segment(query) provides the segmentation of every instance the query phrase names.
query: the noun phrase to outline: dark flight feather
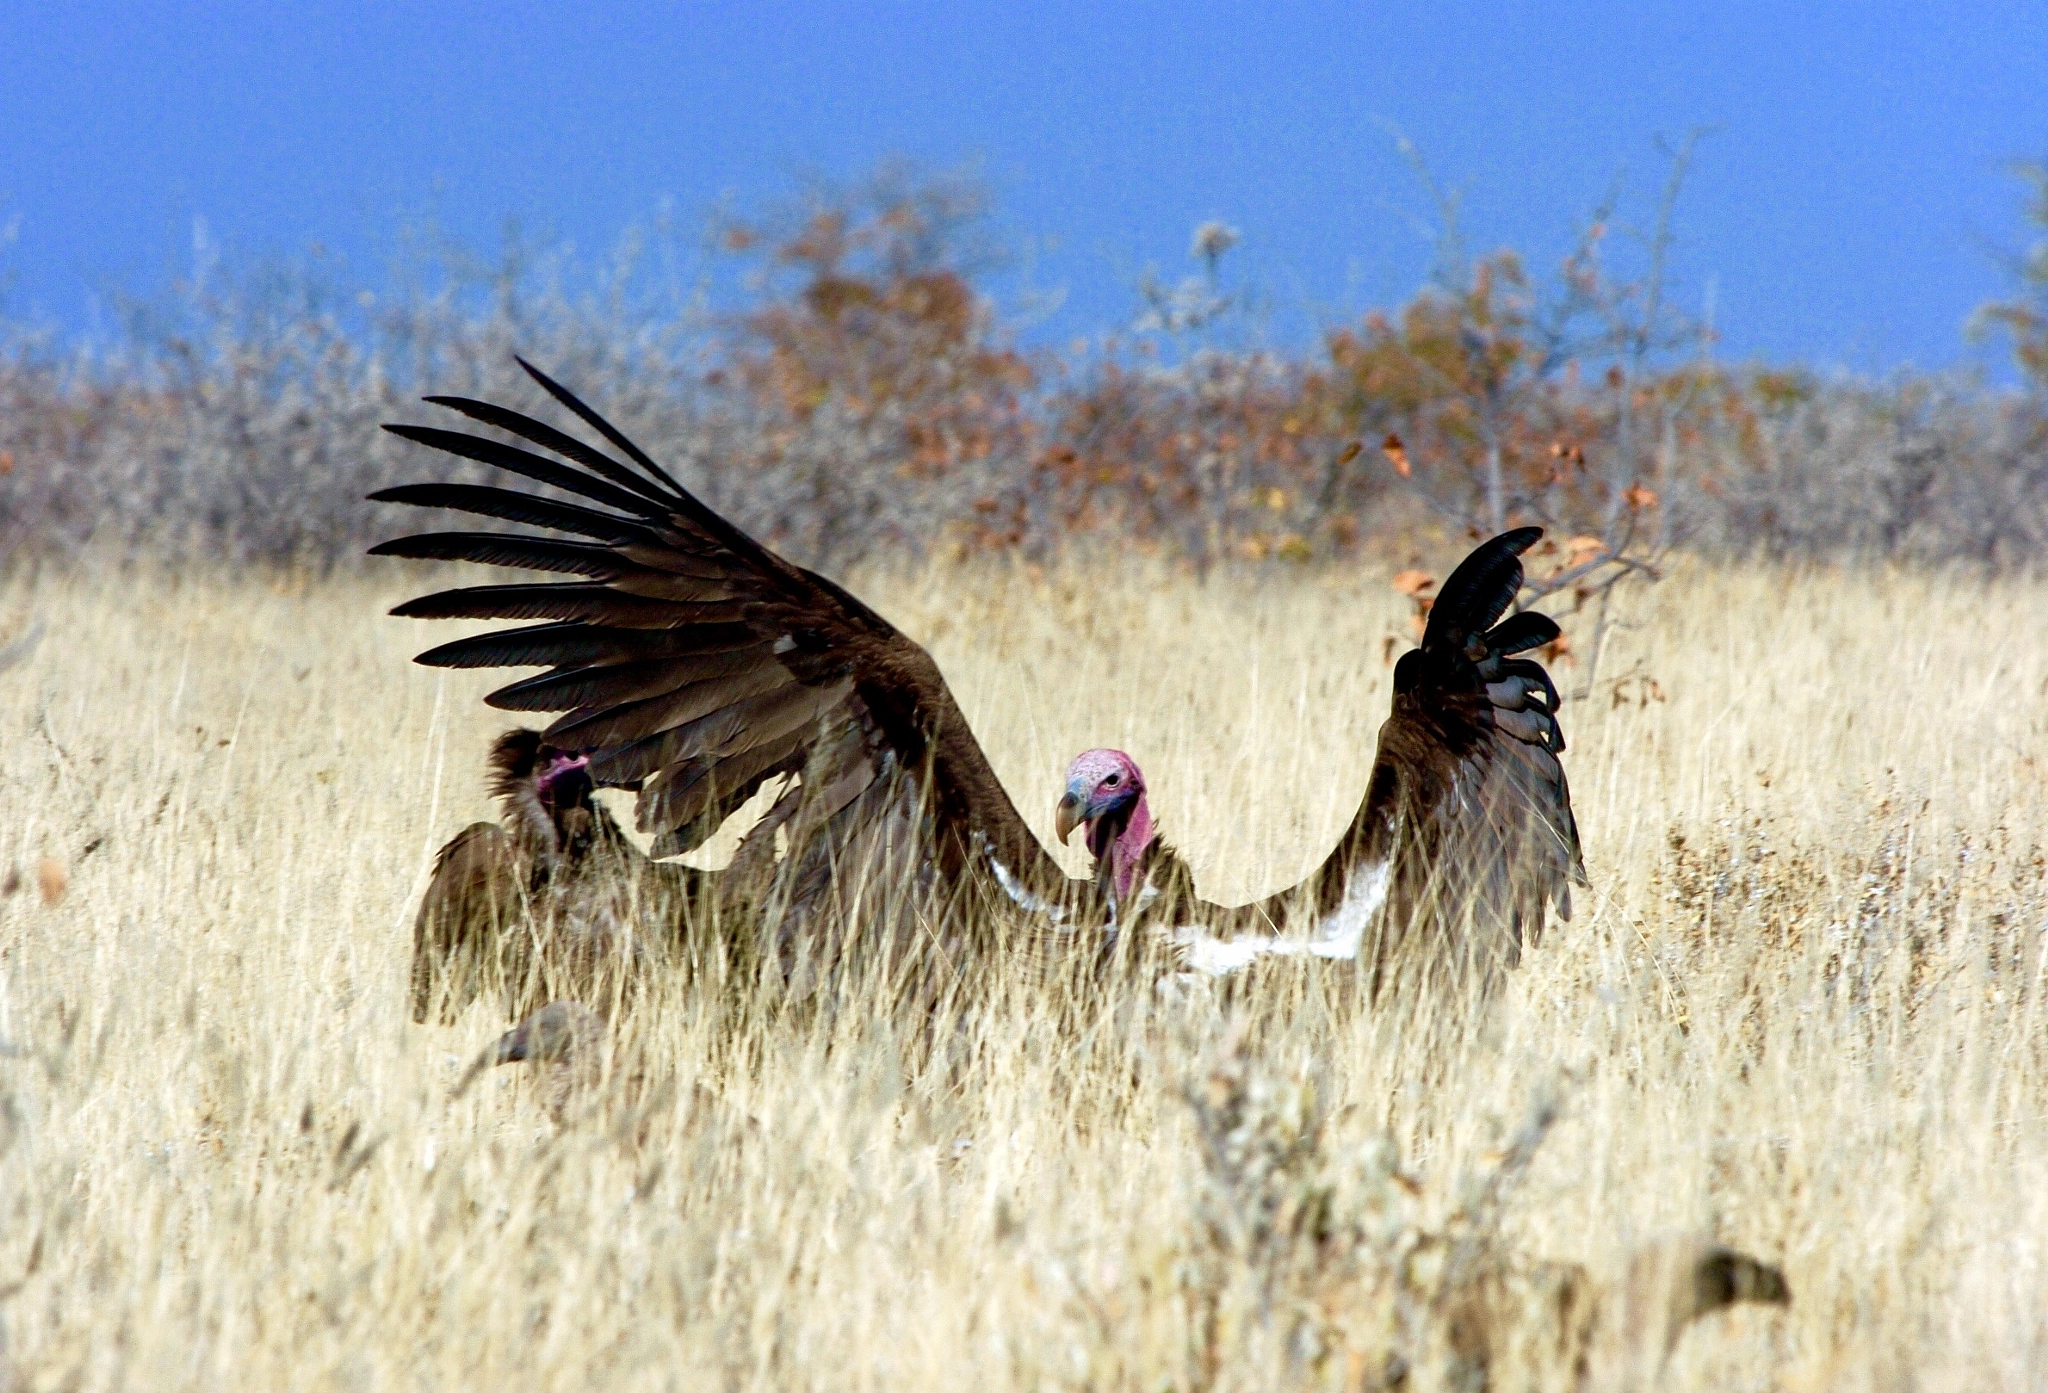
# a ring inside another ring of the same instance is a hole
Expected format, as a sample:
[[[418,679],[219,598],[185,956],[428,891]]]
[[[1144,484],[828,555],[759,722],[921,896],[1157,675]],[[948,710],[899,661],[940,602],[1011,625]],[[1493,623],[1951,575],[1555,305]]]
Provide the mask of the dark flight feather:
[[[658,464],[599,414],[547,374],[522,357],[517,360],[522,368],[559,403],[601,434],[615,447],[624,452],[652,477],[667,488],[675,500],[701,514],[700,521],[711,521],[717,525],[717,531],[731,534],[720,540],[744,539],[744,535],[698,501]]]
[[[622,511],[646,513],[647,499],[613,484],[519,448],[478,436],[439,428],[387,423],[382,429],[401,438],[513,473]]]
[[[1525,610],[1502,621],[1486,633],[1486,640],[1489,653],[1504,657],[1526,651],[1555,641],[1560,632],[1555,620],[1535,610]]]
[[[777,700],[809,692],[778,665],[768,663],[692,683],[642,699],[596,703],[570,711],[546,730],[548,741],[570,748],[600,748],[632,742],[654,734],[700,729],[697,723],[728,712],[733,720],[751,719],[764,699],[779,693]],[[708,740],[714,732],[704,727],[702,735]]]
[[[536,619],[585,621],[629,628],[669,629],[688,619],[681,611],[691,611],[690,617],[716,621],[738,618],[735,605],[710,603],[682,603],[657,597],[629,595],[606,583],[569,583],[561,584],[517,584],[472,587],[436,593],[400,604],[391,611],[394,616],[420,618]]]
[[[803,731],[792,731],[756,746],[737,758],[672,766],[647,789],[642,830],[657,837],[658,855],[680,854],[694,848],[771,777],[800,767],[805,742]],[[716,821],[707,824],[707,814],[716,813]]]
[[[487,704],[506,711],[557,712],[641,700],[731,673],[756,668],[768,654],[768,645],[756,644],[728,653],[690,656],[681,663],[673,656],[557,670],[501,688],[485,697]]]
[[[385,542],[371,548],[368,555],[425,560],[451,560],[578,575],[597,580],[613,580],[636,568],[622,563],[615,549],[595,544],[506,534],[453,532],[424,534]]]
[[[512,409],[464,397],[435,395],[423,398],[429,404],[441,406],[523,438],[583,466],[660,507],[667,508],[675,505],[675,484],[667,480],[669,492],[655,486],[634,471],[567,434]]]
[[[401,503],[452,510],[585,536],[616,545],[653,537],[646,527],[636,521],[569,503],[490,486],[428,483],[390,487],[368,495],[369,501]]]
[[[1461,562],[1441,588],[1430,611],[1422,646],[1427,653],[1463,648],[1469,637],[1489,630],[1512,603],[1521,586],[1523,571],[1519,556],[1542,537],[1542,528],[1528,527],[1512,530],[1482,543]]]
[[[477,635],[438,646],[415,657],[414,662],[428,667],[469,668],[546,665],[575,666],[597,663],[716,654],[763,645],[755,630],[741,623],[701,624],[685,629],[606,629],[571,621]]]

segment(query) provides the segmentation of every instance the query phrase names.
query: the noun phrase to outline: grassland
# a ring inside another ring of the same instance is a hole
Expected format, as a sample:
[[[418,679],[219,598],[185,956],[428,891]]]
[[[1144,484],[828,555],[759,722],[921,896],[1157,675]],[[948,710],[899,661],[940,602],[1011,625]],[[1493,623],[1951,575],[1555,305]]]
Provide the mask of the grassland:
[[[2034,1387],[2048,1368],[2048,806],[2041,759],[2048,750],[2048,588],[1923,576],[1685,569],[1634,599],[1590,697],[1566,708],[1572,776],[1594,889],[1525,962],[1486,1023],[1447,1058],[1377,1021],[1312,1013],[1244,1040],[1199,1013],[1143,1037],[1140,1067],[1077,1075],[1057,1021],[1015,991],[977,1021],[972,1068],[923,1066],[885,1012],[761,1025],[745,1042],[713,1041],[686,985],[627,1026],[649,1077],[560,1129],[514,1070],[451,1102],[450,1083],[502,1024],[479,1008],[451,1029],[412,1026],[403,1006],[411,911],[437,844],[486,809],[477,769],[498,720],[477,702],[485,683],[408,665],[429,631],[381,616],[403,583],[271,584],[156,575],[18,582],[0,592],[0,630],[36,614],[50,633],[29,663],[0,677],[0,865],[21,872],[0,919],[0,1309],[10,1378],[23,1388],[1258,1388],[1447,1383],[1442,1306],[1412,1263],[1426,1236],[1481,1222],[1497,1251],[1617,1278],[1642,1242],[1701,1231],[1784,1266],[1795,1304],[1715,1314],[1684,1335],[1661,1379],[1668,1388]],[[1405,613],[1382,579],[1191,582],[1070,570],[1046,576],[985,569],[866,581],[879,606],[933,648],[1023,810],[1047,833],[1065,759],[1091,743],[1132,749],[1208,894],[1234,900],[1283,884],[1319,859],[1360,795]],[[1346,1248],[1277,1239],[1309,1195]],[[1520,1355],[1495,1363],[1494,1387],[1557,1386],[1558,1370]],[[1557,1117],[1522,1168],[1514,1137],[1548,1107]],[[1514,1335],[1541,1347],[1545,1313]]]

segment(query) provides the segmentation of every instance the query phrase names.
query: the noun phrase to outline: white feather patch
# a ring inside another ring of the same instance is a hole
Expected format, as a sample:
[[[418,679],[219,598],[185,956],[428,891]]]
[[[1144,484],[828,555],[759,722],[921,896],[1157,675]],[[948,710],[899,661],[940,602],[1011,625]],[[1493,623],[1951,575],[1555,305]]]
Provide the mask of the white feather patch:
[[[1263,956],[1314,957],[1329,960],[1352,960],[1357,957],[1367,928],[1384,905],[1390,872],[1390,862],[1354,870],[1339,906],[1322,920],[1309,936],[1243,935],[1224,941],[1191,928],[1176,929],[1168,937],[1182,948],[1190,968],[1215,977],[1239,971]]]
[[[1020,908],[1030,913],[1042,915],[1055,925],[1064,924],[1066,910],[1043,899],[1030,891],[990,852],[987,859],[999,886],[1007,897]]]

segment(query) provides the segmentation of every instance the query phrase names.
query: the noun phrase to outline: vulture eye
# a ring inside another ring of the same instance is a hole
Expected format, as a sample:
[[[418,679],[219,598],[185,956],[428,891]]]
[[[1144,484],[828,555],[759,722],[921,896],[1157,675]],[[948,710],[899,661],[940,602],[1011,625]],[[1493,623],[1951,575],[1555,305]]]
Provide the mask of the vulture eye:
[[[1121,781],[1121,775],[1113,773],[1104,780],[1104,787],[1115,787],[1119,785]]]

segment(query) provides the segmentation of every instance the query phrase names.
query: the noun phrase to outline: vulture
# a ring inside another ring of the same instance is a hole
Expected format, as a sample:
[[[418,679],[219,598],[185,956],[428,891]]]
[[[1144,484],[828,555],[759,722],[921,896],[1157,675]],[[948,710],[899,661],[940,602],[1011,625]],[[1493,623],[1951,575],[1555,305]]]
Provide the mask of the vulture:
[[[1520,656],[1558,637],[1556,622],[1532,610],[1504,616],[1523,585],[1521,555],[1541,537],[1542,529],[1526,526],[1482,542],[1454,571],[1431,610],[1422,642],[1395,665],[1392,711],[1382,727],[1364,798],[1333,852],[1304,882],[1256,903],[1226,908],[1199,899],[1187,864],[1156,831],[1138,765],[1120,750],[1092,749],[1074,760],[1055,820],[1062,841],[1082,827],[1115,933],[1128,933],[1140,919],[1157,927],[1194,971],[1222,975],[1275,955],[1361,961],[1375,991],[1402,975],[1451,975],[1483,986],[1519,961],[1522,945],[1538,941],[1549,908],[1570,919],[1572,885],[1586,883],[1577,830],[1560,756],[1564,749],[1556,689],[1540,662]]]
[[[586,757],[548,745],[533,729],[513,729],[498,738],[489,755],[492,789],[501,807],[501,821],[473,823],[441,848],[416,918],[410,998],[413,1020],[449,1023],[485,990],[502,991],[508,1016],[517,1019],[560,997],[609,1005],[634,984],[636,966],[671,949],[676,927],[686,922],[704,873],[684,865],[652,861],[638,850],[594,798]]]
[[[689,900],[703,881],[650,882],[667,863],[634,863],[587,788],[632,790],[636,823],[663,859],[694,849],[765,787],[770,805],[730,868],[716,875],[718,904],[744,907],[761,940],[754,946],[799,996],[810,992],[856,942],[863,960],[890,964],[911,958],[953,981],[967,961],[1006,949],[1000,925],[1018,918],[1071,929],[1089,897],[1089,882],[1069,879],[1016,811],[930,655],[867,605],[831,580],[787,561],[720,516],[569,390],[521,359],[539,387],[604,442],[607,449],[502,405],[447,395],[425,400],[505,437],[425,425],[386,425],[395,436],[553,490],[553,495],[491,484],[426,482],[385,489],[371,499],[462,512],[540,531],[435,531],[382,543],[371,554],[519,568],[568,577],[550,582],[481,585],[433,593],[397,606],[399,617],[532,621],[446,643],[415,658],[438,668],[544,667],[485,698],[502,711],[553,713],[552,723],[505,755],[506,825],[471,828],[444,852],[420,921],[414,1010],[459,1008],[465,998],[442,983],[474,978],[472,944],[491,940],[493,926],[527,923],[510,897],[545,885],[593,882],[565,850],[550,779],[571,779],[594,854],[618,857],[640,899]],[[515,1014],[574,979],[514,962]],[[610,951],[628,934],[622,920],[598,914],[577,941]]]

